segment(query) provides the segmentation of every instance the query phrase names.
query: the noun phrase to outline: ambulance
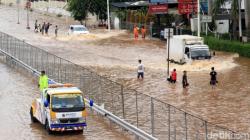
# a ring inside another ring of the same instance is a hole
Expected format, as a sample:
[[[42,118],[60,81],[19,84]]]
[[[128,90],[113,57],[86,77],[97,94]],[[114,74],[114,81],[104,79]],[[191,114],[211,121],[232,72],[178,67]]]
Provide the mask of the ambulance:
[[[30,109],[30,113],[31,121],[34,122],[39,122],[44,125],[44,127],[47,131],[50,134],[57,131],[61,132],[66,131],[82,131],[83,133],[84,127],[86,127],[87,126],[86,121],[87,114],[85,106],[84,97],[83,99],[82,92],[77,88],[70,84],[53,84],[48,86],[48,88],[43,90],[41,97],[34,100]]]

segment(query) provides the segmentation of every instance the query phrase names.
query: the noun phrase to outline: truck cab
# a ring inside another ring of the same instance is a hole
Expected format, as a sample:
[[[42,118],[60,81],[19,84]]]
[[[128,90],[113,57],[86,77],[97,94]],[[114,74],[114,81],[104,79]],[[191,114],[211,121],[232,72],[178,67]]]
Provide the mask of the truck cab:
[[[193,59],[191,60],[195,59],[197,60],[204,59],[210,59],[211,57],[210,50],[209,52],[209,47],[206,45],[186,45],[185,48],[185,59]]]
[[[84,127],[86,127],[87,126],[86,121],[87,114],[85,106],[84,99],[82,95],[82,92],[76,87],[74,87],[70,84],[55,84],[51,85],[48,85],[50,86],[42,91],[40,98],[35,99],[32,103],[30,110],[31,121],[34,122],[39,122],[44,125],[45,128],[48,132],[50,134],[54,131],[61,131],[59,132],[68,131],[83,131]]]
[[[165,49],[167,50],[167,54],[169,54],[169,59],[171,61],[176,63],[183,64],[188,62],[192,62],[192,60],[197,59],[210,59],[211,57],[210,53],[209,48],[205,43],[204,45],[204,39],[201,37],[194,36],[188,35],[176,35],[171,38],[170,39],[170,44],[169,48]],[[168,52],[169,49],[169,53]]]

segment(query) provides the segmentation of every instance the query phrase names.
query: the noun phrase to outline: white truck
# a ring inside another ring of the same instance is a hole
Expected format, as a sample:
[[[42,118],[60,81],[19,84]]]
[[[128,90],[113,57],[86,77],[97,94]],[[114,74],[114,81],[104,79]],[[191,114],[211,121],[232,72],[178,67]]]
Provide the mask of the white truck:
[[[31,121],[34,122],[39,122],[44,125],[45,128],[48,132],[50,134],[53,132],[57,131],[61,132],[66,131],[83,131],[84,127],[86,127],[87,126],[86,121],[87,114],[84,101],[82,94],[82,92],[76,87],[74,87],[70,84],[52,84],[54,85],[49,85],[49,88],[43,90],[42,94],[41,92],[41,97],[34,100],[31,106],[30,111]]]
[[[189,62],[194,59],[210,59],[211,57],[210,53],[209,48],[205,43],[204,45],[204,41],[202,37],[193,36],[189,35],[176,35],[171,38],[170,39],[169,56],[169,60],[172,62],[174,62],[182,64]],[[166,48],[167,52],[167,58],[168,56],[168,48]]]

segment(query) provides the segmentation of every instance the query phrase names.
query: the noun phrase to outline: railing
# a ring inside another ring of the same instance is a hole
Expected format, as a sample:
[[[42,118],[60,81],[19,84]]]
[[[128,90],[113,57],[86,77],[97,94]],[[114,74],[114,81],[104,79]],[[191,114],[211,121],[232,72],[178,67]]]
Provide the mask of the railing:
[[[125,120],[124,122],[135,126],[139,129],[156,138],[165,140],[166,139],[170,140],[174,139],[197,140],[208,140],[209,134],[216,134],[223,133],[231,135],[234,140],[235,133],[225,128],[214,125],[198,117],[194,116],[171,105],[144,94],[140,93],[135,90],[127,88],[120,84],[103,77],[88,69],[75,64],[69,61],[56,56],[13,37],[0,32],[0,50],[5,52],[26,64],[28,66],[33,68],[38,71],[45,70],[50,78],[61,83],[72,83],[79,87],[83,92],[85,97],[89,99],[93,99],[98,106],[103,106],[108,112],[121,120]]]

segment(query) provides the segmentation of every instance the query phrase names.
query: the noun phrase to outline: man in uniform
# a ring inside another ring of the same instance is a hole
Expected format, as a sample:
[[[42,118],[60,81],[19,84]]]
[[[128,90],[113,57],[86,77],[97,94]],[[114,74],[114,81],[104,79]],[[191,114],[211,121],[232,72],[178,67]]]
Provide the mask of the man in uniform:
[[[45,71],[41,71],[41,74],[39,78],[39,82],[38,86],[41,92],[42,91],[44,91],[42,90],[48,88],[48,77],[45,73]]]

